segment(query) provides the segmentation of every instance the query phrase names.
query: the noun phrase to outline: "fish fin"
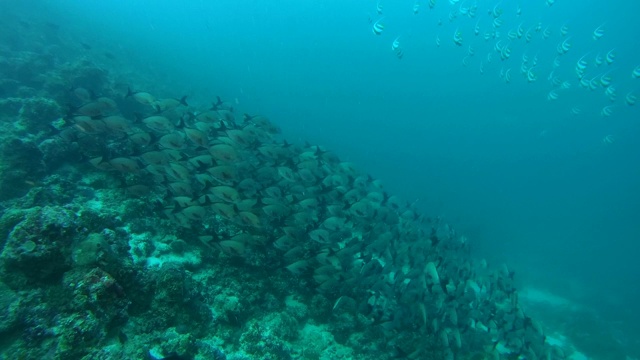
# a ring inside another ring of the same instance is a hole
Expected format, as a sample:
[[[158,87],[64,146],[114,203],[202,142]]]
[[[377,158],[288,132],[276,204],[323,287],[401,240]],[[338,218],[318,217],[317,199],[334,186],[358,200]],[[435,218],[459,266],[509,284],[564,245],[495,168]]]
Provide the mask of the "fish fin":
[[[185,121],[183,117],[180,117],[178,123],[174,126],[179,129],[184,129],[186,126]]]
[[[189,106],[186,100],[188,96],[186,95],[182,97],[181,97],[179,101],[180,103],[181,104],[188,107]]]

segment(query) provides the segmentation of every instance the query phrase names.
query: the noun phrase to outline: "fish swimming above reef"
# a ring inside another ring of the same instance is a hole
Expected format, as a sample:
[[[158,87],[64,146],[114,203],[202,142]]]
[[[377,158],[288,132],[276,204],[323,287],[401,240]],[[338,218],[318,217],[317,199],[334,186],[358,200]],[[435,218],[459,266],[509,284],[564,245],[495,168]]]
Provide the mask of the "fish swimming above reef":
[[[93,104],[69,118],[70,141],[78,141],[85,156],[98,171],[105,171],[120,179],[124,194],[149,200],[166,221],[192,235],[204,249],[240,259],[266,253],[280,269],[315,285],[315,291],[335,301],[333,312],[351,304],[370,326],[391,340],[399,332],[411,329],[409,358],[421,358],[434,351],[433,345],[424,341],[425,337],[433,338],[442,358],[466,351],[479,342],[496,345],[503,354],[535,354],[539,359],[553,351],[540,329],[532,325],[519,305],[512,272],[505,268],[493,270],[480,266],[467,256],[468,242],[440,220],[425,218],[413,205],[386,193],[380,181],[360,172],[354,164],[342,160],[321,146],[291,144],[279,138],[279,128],[264,116],[246,114],[238,121],[233,109],[218,97],[212,108],[200,108],[171,97],[161,98],[149,93],[129,93],[125,96],[149,106],[131,120],[120,111],[115,100],[94,100],[109,106]],[[527,68],[527,76],[536,78],[531,68]],[[157,106],[158,99],[174,99]],[[509,81],[509,69],[502,75]],[[554,100],[557,94],[551,91],[549,98]]]

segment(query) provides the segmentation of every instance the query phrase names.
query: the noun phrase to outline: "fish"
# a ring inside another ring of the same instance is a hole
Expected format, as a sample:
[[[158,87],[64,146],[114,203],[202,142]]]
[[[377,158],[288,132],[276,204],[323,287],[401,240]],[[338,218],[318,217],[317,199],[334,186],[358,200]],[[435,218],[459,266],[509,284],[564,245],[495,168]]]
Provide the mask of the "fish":
[[[526,75],[527,75],[527,80],[529,83],[534,82],[537,80],[537,76],[533,71],[533,67],[532,67],[530,68],[529,68]]]
[[[82,87],[77,87],[70,89],[74,96],[83,103],[88,103],[95,99],[96,97],[93,91],[87,89]]]
[[[129,139],[135,144],[142,147],[147,146],[149,146],[154,139],[154,136],[153,136],[147,132],[141,131],[139,131],[129,135]]]
[[[524,24],[520,23],[516,31],[516,35],[518,39],[521,39],[523,36],[525,32],[525,31],[522,25]]]
[[[501,2],[498,2],[493,8],[489,10],[489,14],[493,17],[495,18],[499,18],[503,13],[503,10],[499,6]]]
[[[127,134],[133,131],[132,130],[127,119],[121,116],[117,115],[111,115],[113,116],[108,116],[101,119],[105,125],[107,129],[114,132],[118,132]]]
[[[569,37],[557,45],[557,51],[559,55],[561,55],[565,54],[569,51],[571,47],[571,43],[568,41],[572,38],[570,37]]]
[[[595,58],[594,63],[595,61],[596,66],[599,66],[603,64],[604,62],[604,60],[600,53],[598,53]]]
[[[155,115],[144,118],[140,121],[150,129],[158,132],[165,133],[172,132],[175,128],[175,126],[167,117],[158,115]],[[137,116],[139,118],[141,117]]]
[[[186,95],[179,99],[172,98],[162,99],[156,100],[150,104],[154,108],[159,112],[161,112],[174,109],[181,105],[187,107],[189,106],[186,101],[187,97]]]
[[[418,14],[419,12],[420,6],[419,2],[416,1],[413,6],[413,10],[412,8],[414,14]]]
[[[162,356],[162,355],[158,356],[154,355],[151,351],[148,354],[148,356],[149,360],[193,360],[194,357],[192,355],[184,354],[179,354],[176,352],[172,352],[166,356]]]
[[[603,23],[594,30],[592,34],[592,38],[597,41],[598,40],[604,35],[604,31],[603,27],[605,24]]]
[[[383,8],[381,2],[377,2],[376,6],[376,10],[377,14],[381,15],[383,12]]]
[[[613,80],[611,76],[608,74],[612,71],[610,70],[599,76],[599,81],[602,87],[606,87],[605,88],[610,86]]]
[[[525,38],[526,43],[530,43],[532,41],[533,37],[532,29],[531,28],[527,30],[524,36]]]
[[[632,78],[636,79],[640,78],[640,64],[633,69],[631,76]]]
[[[625,97],[625,101],[627,105],[632,106],[636,104],[638,99],[638,98],[633,92],[629,92]]]
[[[212,106],[209,110],[214,110],[222,112],[223,110],[226,111],[233,111],[233,107],[231,103],[223,101],[220,96],[216,96],[216,101],[212,102]]]
[[[203,148],[207,148],[209,141],[208,136],[206,132],[198,129],[189,128],[185,127],[183,130],[186,136],[192,143],[198,147]]]
[[[383,25],[382,20],[385,18],[381,18],[374,23],[372,27],[372,31],[375,35],[379,35],[383,32],[384,28],[384,23]]]
[[[429,0],[429,8],[432,9],[436,6],[436,0]]]
[[[146,105],[152,105],[156,100],[154,96],[147,92],[135,92],[128,88],[125,97],[126,98],[132,97],[134,100],[141,104]]]
[[[140,164],[136,161],[132,159],[124,157],[119,157],[110,160],[109,163],[113,168],[121,172],[126,173],[131,173],[135,174],[139,173],[141,169]]]
[[[613,105],[609,105],[602,108],[600,114],[604,117],[610,117],[613,113]]]
[[[589,54],[585,54],[577,61],[575,70],[577,75],[578,75],[578,78],[582,78],[584,75],[584,73],[588,65],[587,60],[586,62],[585,57]]]
[[[605,60],[608,65],[610,65],[614,63],[616,56],[615,49],[611,49],[613,50],[608,51],[605,57]]]
[[[606,145],[608,145],[612,144],[615,140],[616,139],[612,136],[614,135],[607,135],[602,139],[602,143]]]
[[[547,7],[548,6],[550,7],[555,4],[555,0],[546,0]]]
[[[180,133],[171,133],[164,135],[160,138],[158,142],[161,148],[168,149],[180,150],[185,148],[185,140],[184,136]]]
[[[74,127],[84,133],[94,135],[104,133],[106,130],[106,126],[103,121],[94,119],[89,116],[77,116],[72,118],[74,123]]]
[[[547,100],[554,101],[552,100],[557,100],[559,96],[557,92],[553,90],[552,90],[548,93],[547,98]]]
[[[97,117],[106,116],[112,114],[117,110],[117,106],[112,100],[105,97],[101,97],[94,101],[89,102],[82,105],[76,108],[72,108],[70,111],[70,114],[77,115],[82,115],[92,117]]]
[[[400,36],[399,36],[395,38],[392,43],[391,48],[392,51],[397,51],[400,47],[400,41],[399,43]]]
[[[569,30],[569,28],[567,24],[563,24],[560,30],[561,36],[563,36],[563,37],[567,35]]]
[[[459,30],[460,29],[456,29],[454,33],[453,39],[454,43],[458,46],[462,46],[463,39],[462,34]]]
[[[608,86],[605,91],[605,95],[613,102],[614,101],[617,99],[617,94],[614,86]]]

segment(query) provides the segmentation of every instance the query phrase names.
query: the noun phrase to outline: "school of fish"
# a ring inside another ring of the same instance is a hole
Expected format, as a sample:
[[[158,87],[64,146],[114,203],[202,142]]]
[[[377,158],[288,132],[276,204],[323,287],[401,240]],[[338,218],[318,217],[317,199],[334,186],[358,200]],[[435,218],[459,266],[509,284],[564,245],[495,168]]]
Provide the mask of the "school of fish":
[[[279,139],[279,128],[263,116],[245,114],[239,119],[232,106],[218,98],[211,107],[199,108],[187,103],[187,98],[159,98],[150,92],[130,90],[118,99],[97,96],[80,87],[72,91],[76,102],[58,133],[62,139],[79,144],[89,164],[120,179],[123,188],[129,196],[143,198],[154,204],[159,214],[188,232],[206,249],[245,259],[258,254],[269,256],[282,270],[307,281],[333,302],[332,311],[350,309],[364,316],[389,342],[389,347],[398,358],[420,359],[434,353],[443,359],[456,359],[460,354],[481,352],[487,359],[565,359],[563,350],[546,342],[543,327],[522,311],[511,271],[504,266],[493,270],[484,260],[471,260],[468,241],[438,219],[429,219],[418,213],[414,206],[386,193],[379,181],[358,171],[354,165],[315,145],[298,146]]]
[[[449,6],[448,21],[452,24],[458,24],[450,35],[435,34],[435,45],[440,49],[443,39],[450,38],[455,47],[463,50],[461,65],[478,69],[478,74],[485,74],[490,66],[505,84],[510,84],[518,73],[525,83],[538,82],[545,73],[548,86],[546,99],[555,103],[567,97],[567,115],[588,114],[582,111],[582,103],[601,103],[599,111],[590,111],[605,118],[611,117],[625,106],[631,107],[636,105],[640,91],[640,64],[631,70],[618,66],[617,48],[607,45],[606,34],[607,22],[601,22],[589,33],[572,33],[568,22],[560,26],[538,20],[526,19],[522,6],[504,1],[458,1],[416,0],[412,7],[407,6],[407,12],[411,11],[416,15],[422,14],[418,11],[425,2],[431,11],[439,7]],[[382,35],[385,28],[384,0],[375,3],[375,15],[368,15],[374,35]],[[401,35],[394,35],[391,49],[400,60],[405,56],[405,49],[400,42]],[[575,97],[575,88],[603,94],[599,100],[586,99],[585,91]],[[529,5],[546,4],[547,12],[552,12],[557,0],[540,0]],[[445,29],[442,18],[427,13],[425,21],[437,22],[438,28]],[[413,32],[405,27],[392,30],[398,34]],[[592,44],[584,49],[574,48],[574,43],[585,43]],[[516,57],[514,51],[522,52]],[[619,102],[620,94],[623,100]]]

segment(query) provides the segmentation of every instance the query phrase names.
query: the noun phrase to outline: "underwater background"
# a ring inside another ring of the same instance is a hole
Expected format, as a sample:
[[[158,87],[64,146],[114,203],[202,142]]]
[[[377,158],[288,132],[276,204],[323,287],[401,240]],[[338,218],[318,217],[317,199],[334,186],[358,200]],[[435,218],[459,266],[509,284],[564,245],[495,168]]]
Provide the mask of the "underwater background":
[[[183,1],[27,1],[2,1],[2,41],[9,47],[29,49],[30,44],[12,44],[12,31],[31,32],[33,37],[73,51],[65,57],[87,57],[120,78],[130,78],[130,87],[154,93],[156,87],[174,98],[187,95],[189,104],[209,104],[218,95],[240,109],[267,116],[290,142],[319,144],[384,183],[384,190],[401,198],[429,217],[442,218],[470,243],[472,257],[505,264],[515,272],[521,303],[535,318],[568,337],[586,359],[628,359],[640,357],[640,286],[640,241],[640,104],[634,104],[640,94],[639,3],[631,1],[510,0],[444,1],[393,1]],[[21,21],[31,25],[15,29]]]

